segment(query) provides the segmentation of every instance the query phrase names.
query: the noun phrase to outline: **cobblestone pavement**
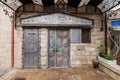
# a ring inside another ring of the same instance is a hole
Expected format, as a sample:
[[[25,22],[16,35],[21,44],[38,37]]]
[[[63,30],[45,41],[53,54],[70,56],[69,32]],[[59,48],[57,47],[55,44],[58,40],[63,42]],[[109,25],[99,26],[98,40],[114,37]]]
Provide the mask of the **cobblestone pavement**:
[[[96,70],[92,68],[88,67],[90,68],[86,67],[88,68],[56,68],[40,69],[23,69],[18,72],[15,76],[15,77],[12,78],[12,80],[114,80],[99,70],[97,68]]]

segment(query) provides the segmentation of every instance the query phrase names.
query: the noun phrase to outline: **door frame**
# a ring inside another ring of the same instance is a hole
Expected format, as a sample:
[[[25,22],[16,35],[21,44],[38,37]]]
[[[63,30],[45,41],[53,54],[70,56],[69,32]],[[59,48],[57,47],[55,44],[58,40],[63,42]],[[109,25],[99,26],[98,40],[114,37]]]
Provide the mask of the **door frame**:
[[[71,48],[70,43],[70,33],[71,29],[69,28],[48,28],[48,68],[69,68],[71,64],[71,55],[70,57],[71,53],[70,55],[71,51],[70,53]],[[68,66],[64,66],[58,67],[57,66],[51,67],[49,65],[49,42],[50,38],[49,34],[50,30],[68,30],[69,34],[69,57],[68,55],[69,61]]]
[[[30,68],[25,68],[24,65],[24,30],[27,29],[37,29],[38,33],[38,66],[37,68],[41,68],[41,64],[40,66],[41,60],[40,61],[41,56],[41,52],[39,51],[41,51],[40,44],[40,37],[39,36],[41,35],[40,32],[40,28],[38,28],[34,27],[36,28],[29,27],[25,27],[25,25],[22,29],[22,33],[23,31],[22,36],[22,68],[24,69],[28,69]]]

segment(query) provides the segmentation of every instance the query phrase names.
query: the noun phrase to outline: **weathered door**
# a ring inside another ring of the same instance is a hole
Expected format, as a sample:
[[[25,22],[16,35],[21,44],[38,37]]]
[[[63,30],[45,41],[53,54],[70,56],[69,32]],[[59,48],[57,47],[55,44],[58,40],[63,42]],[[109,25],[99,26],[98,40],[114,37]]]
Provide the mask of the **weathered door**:
[[[38,68],[39,66],[39,34],[38,29],[24,29],[24,30],[23,34],[24,32],[23,37],[23,68]]]
[[[69,65],[69,47],[70,49],[69,44],[69,31],[67,30],[50,30],[49,33],[49,67],[68,67]]]

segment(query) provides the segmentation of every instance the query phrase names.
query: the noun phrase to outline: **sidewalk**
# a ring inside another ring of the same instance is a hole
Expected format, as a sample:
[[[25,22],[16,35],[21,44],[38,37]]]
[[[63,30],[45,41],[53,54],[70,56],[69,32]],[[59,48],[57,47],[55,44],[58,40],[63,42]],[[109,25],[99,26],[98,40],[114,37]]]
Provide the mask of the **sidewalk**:
[[[14,69],[7,69],[3,70],[4,69],[0,70],[0,80],[8,80],[13,79],[11,78],[15,76],[15,74],[20,70]]]

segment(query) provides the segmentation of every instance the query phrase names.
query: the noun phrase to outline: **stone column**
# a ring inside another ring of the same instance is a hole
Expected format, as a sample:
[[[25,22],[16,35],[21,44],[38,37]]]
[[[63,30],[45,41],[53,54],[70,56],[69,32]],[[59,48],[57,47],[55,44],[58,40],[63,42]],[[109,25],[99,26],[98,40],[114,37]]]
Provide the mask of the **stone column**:
[[[14,39],[15,39],[14,48],[14,67],[17,68],[22,68],[22,63],[23,65],[22,60],[22,52],[23,38],[23,30],[21,26],[19,28],[18,26],[15,30],[15,34]]]
[[[48,29],[44,28],[43,28],[39,31],[41,31],[41,43],[40,41],[41,47],[41,56],[40,54],[41,58],[40,57],[41,60],[41,68],[47,68],[48,66]]]

